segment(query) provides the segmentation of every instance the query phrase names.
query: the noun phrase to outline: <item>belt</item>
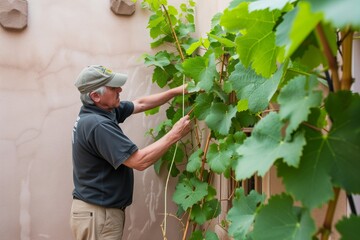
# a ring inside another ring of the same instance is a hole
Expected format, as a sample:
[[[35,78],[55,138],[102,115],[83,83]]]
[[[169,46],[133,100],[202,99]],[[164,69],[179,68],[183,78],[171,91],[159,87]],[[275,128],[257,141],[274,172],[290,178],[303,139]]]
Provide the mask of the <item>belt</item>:
[[[125,211],[126,207],[126,206],[122,207],[117,208],[123,211]],[[73,196],[73,199],[82,201],[84,200],[77,198],[79,197]]]

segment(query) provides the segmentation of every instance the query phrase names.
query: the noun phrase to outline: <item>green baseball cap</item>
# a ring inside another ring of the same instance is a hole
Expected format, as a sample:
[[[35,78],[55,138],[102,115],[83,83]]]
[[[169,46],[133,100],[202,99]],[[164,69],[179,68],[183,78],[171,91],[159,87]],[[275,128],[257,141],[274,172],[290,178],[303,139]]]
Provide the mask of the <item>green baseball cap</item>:
[[[81,93],[88,93],[97,89],[102,86],[119,87],[123,86],[128,78],[126,74],[113,72],[109,69],[103,66],[99,65],[91,65],[84,68],[80,73],[75,83],[75,85]]]

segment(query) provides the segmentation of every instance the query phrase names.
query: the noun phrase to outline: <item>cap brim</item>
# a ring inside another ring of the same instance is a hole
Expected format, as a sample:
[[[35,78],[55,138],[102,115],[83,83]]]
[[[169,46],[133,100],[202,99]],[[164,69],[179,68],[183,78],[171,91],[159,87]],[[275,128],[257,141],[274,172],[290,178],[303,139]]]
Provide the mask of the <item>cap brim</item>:
[[[115,87],[119,87],[123,86],[126,82],[128,77],[126,74],[120,73],[113,73],[114,75],[112,78],[105,86]]]

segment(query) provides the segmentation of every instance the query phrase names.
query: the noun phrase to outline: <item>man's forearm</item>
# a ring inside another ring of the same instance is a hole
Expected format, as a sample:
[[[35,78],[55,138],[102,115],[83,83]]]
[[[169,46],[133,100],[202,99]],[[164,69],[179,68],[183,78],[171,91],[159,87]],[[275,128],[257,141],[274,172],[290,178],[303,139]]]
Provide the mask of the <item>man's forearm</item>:
[[[164,104],[174,97],[182,94],[185,89],[183,89],[183,85],[179,87],[173,88],[161,93],[151,95],[137,99],[133,101],[134,105],[134,113],[144,112],[144,111],[160,106]]]
[[[137,151],[130,156],[124,163],[125,165],[129,167],[140,171],[144,170],[161,158],[172,145],[186,135],[190,131],[191,127],[191,122],[190,118],[187,114],[186,116],[182,117],[179,121],[175,123],[171,130],[161,138],[155,142],[142,149]]]
[[[176,142],[176,138],[172,137],[169,133],[157,141],[135,152],[129,159],[124,162],[125,165],[131,168],[141,171],[145,170],[147,168],[153,164],[162,157],[171,146],[173,144]]]

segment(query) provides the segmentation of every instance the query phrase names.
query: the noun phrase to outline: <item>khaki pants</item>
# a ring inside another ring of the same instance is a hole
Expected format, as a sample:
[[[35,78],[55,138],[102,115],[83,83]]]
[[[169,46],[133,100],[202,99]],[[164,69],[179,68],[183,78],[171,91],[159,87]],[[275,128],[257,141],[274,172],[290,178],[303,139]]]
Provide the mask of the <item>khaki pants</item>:
[[[73,234],[76,240],[121,240],[125,221],[125,214],[124,210],[119,209],[115,208],[107,208],[91,204],[85,202],[80,200],[74,199],[72,203],[70,223]]]

